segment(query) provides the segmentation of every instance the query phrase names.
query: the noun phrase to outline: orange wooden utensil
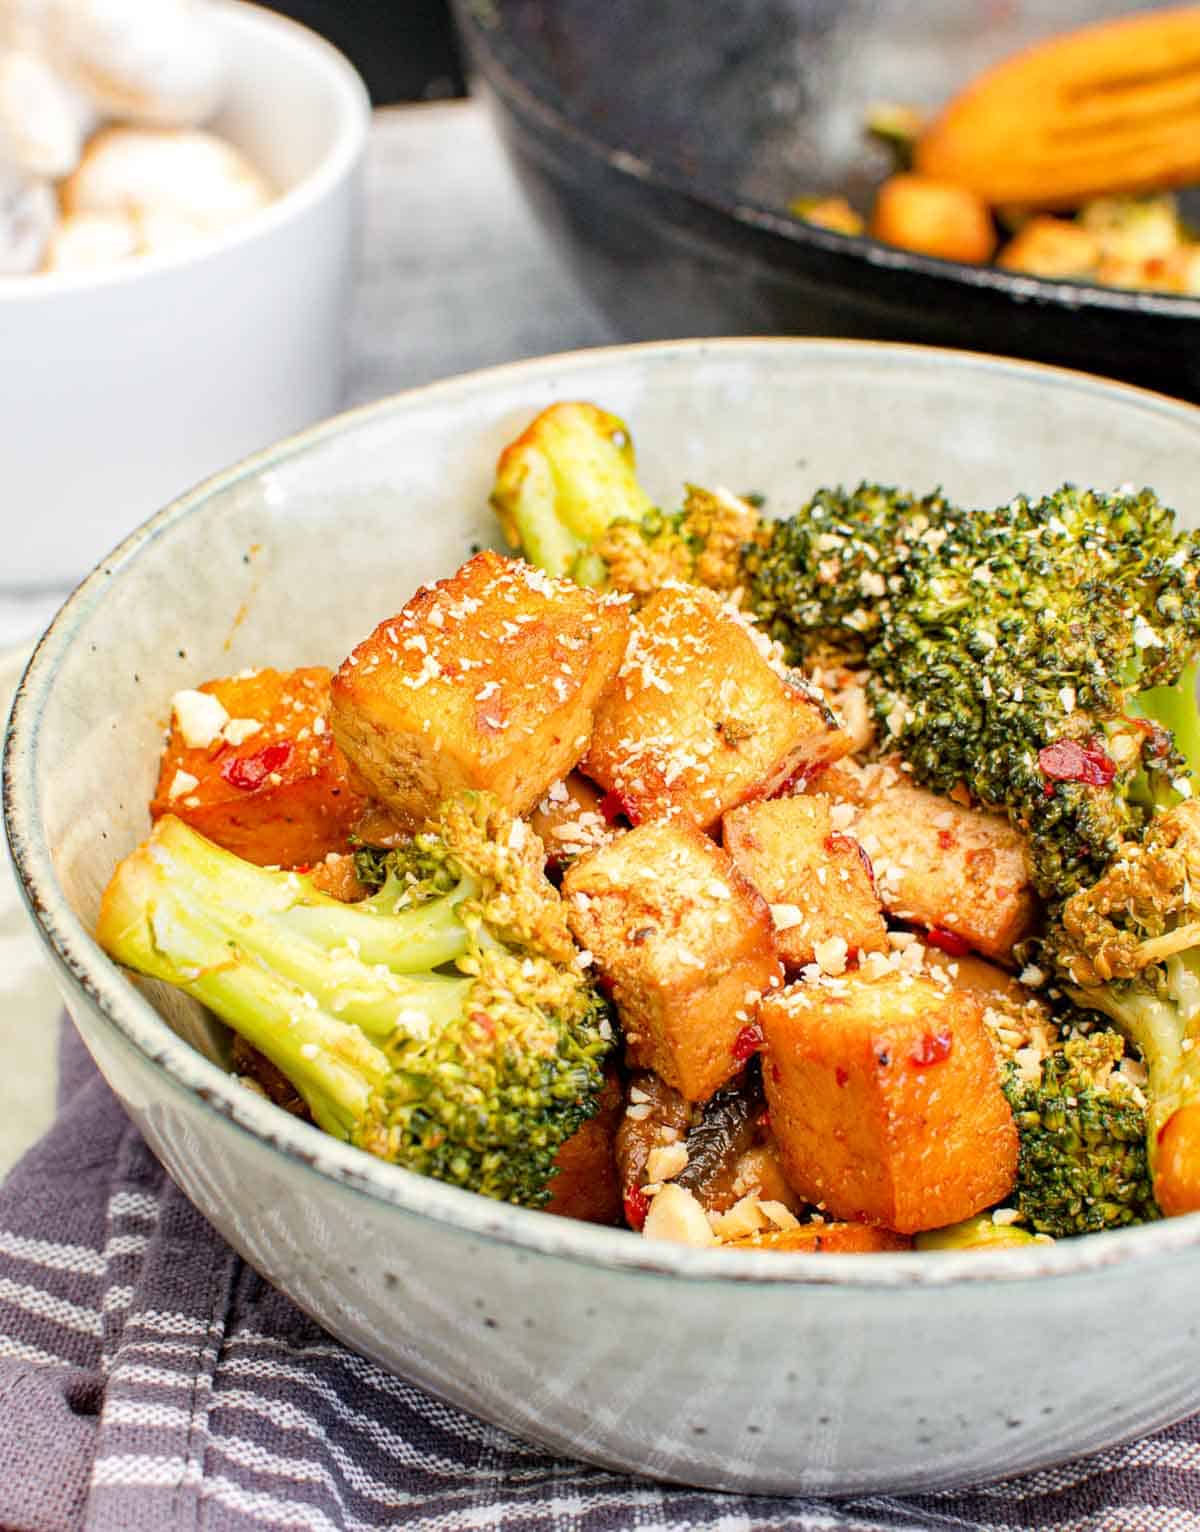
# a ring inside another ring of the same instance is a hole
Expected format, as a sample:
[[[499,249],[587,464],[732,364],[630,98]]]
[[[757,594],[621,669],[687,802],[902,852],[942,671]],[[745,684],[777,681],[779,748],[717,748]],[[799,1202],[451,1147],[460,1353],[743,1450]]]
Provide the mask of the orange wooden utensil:
[[[1200,5],[1122,18],[1054,38],[1016,55],[984,74],[951,102],[919,139],[914,163],[921,173],[968,187],[994,205],[1014,204],[1035,208],[1069,208],[1096,196],[1161,189],[1200,180]]]

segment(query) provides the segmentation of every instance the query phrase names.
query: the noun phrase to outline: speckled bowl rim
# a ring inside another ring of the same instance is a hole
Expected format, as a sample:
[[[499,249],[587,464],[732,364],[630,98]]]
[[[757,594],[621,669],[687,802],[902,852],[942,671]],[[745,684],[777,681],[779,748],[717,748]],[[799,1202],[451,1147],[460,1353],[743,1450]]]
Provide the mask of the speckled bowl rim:
[[[852,235],[805,222],[768,203],[728,195],[672,170],[647,155],[611,144],[593,127],[547,99],[538,88],[542,73],[506,32],[503,23],[487,19],[495,14],[485,0],[455,0],[455,14],[480,60],[480,73],[498,96],[615,173],[681,199],[695,207],[731,220],[763,241],[763,249],[782,254],[790,248],[815,248],[881,272],[914,273],[951,285],[1001,294],[1020,304],[1033,302],[1068,312],[1088,308],[1134,319],[1145,314],[1185,321],[1200,319],[1200,297],[1106,286],[1102,284],[1040,277],[1010,271],[993,264],[975,265],[904,250],[865,235]]]
[[[236,27],[249,27],[272,39],[279,47],[305,53],[312,64],[319,64],[338,99],[338,119],[333,135],[315,166],[301,180],[250,216],[226,230],[192,239],[179,248],[92,270],[0,276],[0,318],[9,305],[52,301],[63,295],[105,290],[125,286],[151,274],[190,268],[234,248],[252,243],[299,218],[351,174],[364,155],[371,116],[371,103],[363,80],[349,60],[327,40],[297,21],[246,0],[215,0],[216,9]]]
[[[541,1255],[632,1274],[727,1283],[733,1289],[761,1282],[902,1289],[1078,1276],[1129,1263],[1145,1264],[1200,1246],[1200,1214],[1045,1246],[1005,1251],[805,1256],[770,1252],[703,1250],[644,1240],[628,1231],[599,1227],[502,1204],[383,1163],[269,1104],[182,1040],[104,954],[69,905],[56,877],[38,801],[37,772],[40,725],[58,672],[83,622],[106,603],[114,575],[188,519],[202,515],[213,496],[318,447],[363,422],[431,401],[470,401],[494,383],[554,376],[566,390],[575,374],[621,356],[689,358],[728,354],[731,359],[787,353],[810,357],[815,369],[827,358],[850,354],[912,369],[927,367],[1035,378],[1047,389],[1124,398],[1144,411],[1176,417],[1195,427],[1200,457],[1200,408],[1150,392],[1061,368],[940,348],[845,340],[751,337],[645,343],[563,353],[464,374],[346,412],[268,449],[206,480],[150,518],[95,567],[64,604],[33,653],[14,698],[3,763],[4,818],[22,898],[57,967],[124,1041],[164,1074],[165,1083],[194,1095],[201,1106],[272,1149],[310,1178],[315,1195],[328,1183],[485,1241],[496,1241]]]

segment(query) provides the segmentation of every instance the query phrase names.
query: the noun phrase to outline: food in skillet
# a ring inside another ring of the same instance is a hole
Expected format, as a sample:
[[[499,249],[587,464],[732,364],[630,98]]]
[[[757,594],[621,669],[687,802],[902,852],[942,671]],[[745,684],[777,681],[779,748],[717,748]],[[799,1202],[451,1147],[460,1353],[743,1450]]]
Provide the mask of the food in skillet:
[[[888,244],[972,265],[992,261],[1012,272],[1193,296],[1200,291],[1200,245],[1181,217],[1170,188],[1200,183],[1200,121],[1195,112],[1200,61],[1200,8],[1192,7],[1119,18],[1044,42],[1008,59],[973,82],[935,117],[909,107],[879,107],[868,116],[868,134],[890,151],[896,170],[880,187],[868,218],[839,197],[800,199],[791,209],[801,218],[848,234],[870,234]]]
[[[1194,804],[1200,545],[1150,493],[1076,491],[974,511],[876,486],[824,491],[781,522],[729,491],[688,488],[682,509],[664,514],[641,489],[625,424],[591,404],[563,403],[543,412],[500,458],[493,501],[505,532],[529,561],[483,552],[385,618],[336,671],[243,672],[176,695],[148,841],[120,864],[103,898],[98,937],[118,962],[186,989],[236,1031],[235,1065],[252,1087],[370,1153],[489,1196],[698,1245],[817,1252],[991,1247],[1082,1234],[1200,1208],[1200,959],[1200,811]]]

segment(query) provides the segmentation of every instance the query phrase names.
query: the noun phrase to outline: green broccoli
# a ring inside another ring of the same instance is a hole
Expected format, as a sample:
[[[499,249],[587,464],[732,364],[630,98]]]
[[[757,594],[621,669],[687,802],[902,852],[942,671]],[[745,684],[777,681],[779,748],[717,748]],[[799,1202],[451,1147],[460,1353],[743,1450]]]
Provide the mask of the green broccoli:
[[[509,544],[531,562],[554,576],[569,576],[585,586],[602,586],[606,581],[606,568],[592,546],[608,525],[617,518],[637,523],[655,507],[637,480],[634,448],[627,428],[619,418],[586,402],[563,402],[546,409],[501,453],[491,500]]]
[[[945,1251],[978,1250],[1024,1246],[1039,1243],[1038,1237],[1017,1223],[995,1223],[991,1213],[982,1213],[953,1225],[918,1233],[914,1240],[915,1249],[923,1251]]]
[[[758,536],[762,524],[752,505],[726,492],[688,487],[684,508],[671,514],[658,509],[637,480],[635,455],[629,431],[619,418],[584,402],[563,402],[547,408],[500,456],[491,502],[508,542],[532,563],[554,575],[566,575],[587,586],[605,586],[643,598],[673,579],[730,591],[740,583],[741,544]]]
[[[920,109],[908,105],[892,103],[876,103],[869,108],[864,119],[864,128],[867,138],[883,149],[891,157],[891,172],[904,172],[913,170],[916,144],[928,121],[927,114]]]
[[[940,537],[939,527],[952,509],[940,491],[919,499],[893,488],[863,482],[853,491],[820,489],[796,515],[767,525],[757,543],[745,549],[742,573],[750,608],[771,637],[779,641],[793,664],[829,661],[860,665],[878,638],[887,609],[884,599],[895,590],[899,571],[924,536]]]
[[[1005,1067],[1004,1088],[1019,1134],[1019,1167],[1012,1203],[1026,1223],[1037,1232],[1059,1238],[1142,1222],[1158,1217],[1147,1160],[1146,1111],[1136,1088],[1113,1068],[1124,1057],[1124,1041],[1110,1030],[1072,1037],[1042,1061],[1039,1079],[1030,1082],[1013,1062]]]
[[[537,838],[484,794],[465,794],[446,803],[430,830],[399,849],[361,859],[378,890],[358,904],[344,904],[320,892],[306,875],[260,868],[214,845],[171,815],[158,820],[150,839],[119,865],[103,898],[97,933],[101,945],[124,966],[174,984],[207,1005],[292,1082],[318,1126],[387,1160],[498,1199],[537,1207],[546,1201],[559,1147],[595,1111],[613,1035],[605,1004],[581,973],[558,895],[545,880]]]
[[[1200,802],[1188,800],[1156,816],[1143,840],[1123,843],[1102,878],[1069,898],[1055,914],[1042,946],[1042,954],[1076,1004],[1112,1019],[1137,1049],[1147,1070],[1147,1140],[1157,1202],[1168,1215],[1200,1208]]]
[[[1173,513],[1148,492],[1107,496],[1066,487],[1035,503],[1020,497],[992,511],[965,511],[935,496],[918,503],[893,491],[863,485],[852,495],[821,493],[797,516],[779,526],[766,549],[747,558],[747,602],[796,664],[837,649],[870,668],[869,698],[883,729],[882,748],[901,752],[919,782],[947,795],[964,787],[983,804],[1003,811],[1028,834],[1034,883],[1046,897],[1060,898],[1096,880],[1124,839],[1140,836],[1157,811],[1179,800],[1200,760],[1200,733],[1194,701],[1200,638],[1200,534],[1177,530]]]
[[[749,502],[722,490],[708,490],[689,484],[682,508],[672,514],[653,509],[635,522],[620,517],[609,524],[594,542],[594,553],[603,563],[608,585],[643,600],[671,580],[702,585],[722,593],[731,593],[744,582],[744,558],[767,534],[768,526]]]

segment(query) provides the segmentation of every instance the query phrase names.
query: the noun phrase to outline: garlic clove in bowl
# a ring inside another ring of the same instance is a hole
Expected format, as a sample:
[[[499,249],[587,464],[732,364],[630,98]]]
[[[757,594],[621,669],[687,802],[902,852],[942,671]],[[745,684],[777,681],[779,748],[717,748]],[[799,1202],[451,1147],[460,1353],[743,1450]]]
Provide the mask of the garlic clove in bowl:
[[[153,214],[192,226],[193,232],[211,231],[238,221],[272,201],[273,191],[239,151],[225,141],[204,131],[111,127],[100,132],[89,145],[77,170],[61,184],[60,195],[64,212],[127,213],[141,217]],[[166,228],[164,224],[155,243],[162,243]]]
[[[141,124],[170,127],[191,127],[209,118],[220,105],[227,77],[217,32],[202,0],[44,0],[43,39],[49,60],[86,95],[101,115]]]
[[[70,173],[78,165],[82,151],[84,126],[76,99],[45,61],[30,51],[15,48],[0,52],[0,164],[24,177],[57,179]]]
[[[0,164],[0,277],[27,275],[39,269],[49,241],[57,225],[59,214],[53,187],[46,180],[24,177]]]
[[[82,271],[108,266],[141,253],[142,246],[136,221],[129,214],[106,212],[77,212],[63,215],[48,242],[41,270],[48,272]]]

